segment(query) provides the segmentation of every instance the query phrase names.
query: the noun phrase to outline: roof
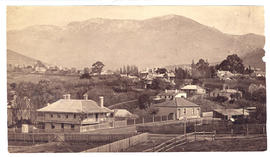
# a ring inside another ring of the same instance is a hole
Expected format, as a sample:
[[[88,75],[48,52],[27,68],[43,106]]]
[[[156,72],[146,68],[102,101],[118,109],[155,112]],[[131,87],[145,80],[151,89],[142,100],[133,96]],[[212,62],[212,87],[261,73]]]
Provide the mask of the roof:
[[[117,117],[133,117],[133,114],[128,111],[125,109],[114,109],[114,116]]]
[[[169,100],[159,103],[154,106],[158,107],[198,107],[200,106],[183,98],[178,97],[172,100]]]
[[[243,115],[243,109],[214,109],[214,111],[220,113],[224,115]],[[244,111],[244,115],[249,115],[249,114],[245,109]]]
[[[95,101],[91,100],[83,100],[65,99],[61,99],[43,108],[36,110],[39,112],[55,112],[74,113],[104,113],[113,112],[113,111],[105,107],[100,107]]]
[[[175,91],[177,90],[168,90],[166,91],[168,92],[164,91],[158,94],[158,96],[174,96],[180,93],[186,93],[186,92],[179,90]]]
[[[197,85],[187,85],[181,88],[183,90],[194,90],[203,89],[203,88]]]

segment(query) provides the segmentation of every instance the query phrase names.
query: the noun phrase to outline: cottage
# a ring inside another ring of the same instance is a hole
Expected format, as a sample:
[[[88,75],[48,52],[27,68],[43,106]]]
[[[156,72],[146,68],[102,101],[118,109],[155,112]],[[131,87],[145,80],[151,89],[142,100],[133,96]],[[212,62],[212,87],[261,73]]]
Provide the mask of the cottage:
[[[217,71],[217,77],[221,80],[231,80],[234,76],[234,74],[229,71]]]
[[[234,122],[235,121],[238,119],[240,119],[244,118],[250,114],[245,110],[243,109],[216,109],[214,110],[213,111],[213,118],[221,118],[223,120],[230,120]]]
[[[168,116],[169,119],[180,120],[186,118],[188,119],[193,118],[198,118],[200,117],[200,113],[201,111],[200,106],[185,99],[184,98],[176,97],[176,98],[172,100],[168,100],[164,102],[160,103],[154,105],[154,107],[158,109],[158,115],[163,116]]]
[[[197,85],[187,85],[183,87],[180,89],[188,93],[188,95],[193,94],[205,94],[206,92],[207,91],[203,88]]]
[[[128,110],[124,109],[114,109],[114,118],[119,119],[126,119],[133,118],[137,118],[137,115],[135,115],[129,112]]]
[[[175,89],[176,90],[168,90],[166,89],[165,91],[158,94],[157,97],[163,99],[168,99],[166,100],[175,99],[173,98],[177,97],[187,98],[187,93],[183,91]]]
[[[100,97],[100,104],[92,100],[88,100],[88,95],[86,94],[84,95],[84,99],[82,100],[70,99],[70,94],[66,94],[68,95],[64,95],[64,99],[61,99],[43,108],[37,110],[38,114],[37,122],[38,121],[43,124],[43,126],[46,132],[64,132],[69,131],[80,132],[85,131],[88,126],[89,129],[98,128],[94,126],[101,125],[109,127],[111,123],[109,123],[112,119],[111,113],[113,113],[113,111],[103,106],[103,97]]]
[[[242,92],[238,90],[234,89],[224,89],[222,90],[217,89],[213,90],[211,93],[210,91],[210,96],[212,97],[216,97],[220,96],[227,97],[229,101],[230,100],[235,100],[241,98],[242,98]]]

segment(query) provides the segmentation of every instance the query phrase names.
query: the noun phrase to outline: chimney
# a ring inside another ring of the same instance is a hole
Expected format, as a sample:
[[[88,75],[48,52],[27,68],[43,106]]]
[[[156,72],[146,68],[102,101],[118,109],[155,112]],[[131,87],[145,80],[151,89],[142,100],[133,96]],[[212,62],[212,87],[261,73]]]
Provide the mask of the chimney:
[[[178,93],[178,91],[179,90],[175,89],[175,93]]]
[[[68,99],[69,100],[71,95],[70,94],[66,94],[66,99]]]
[[[227,89],[226,88],[226,85],[224,83],[223,85],[223,90]]]
[[[83,95],[84,99],[84,100],[88,100],[88,94],[86,93]]]
[[[167,89],[165,89],[165,93],[167,93]]]
[[[66,93],[64,96],[63,94],[63,99],[66,99],[67,97]]]
[[[104,106],[104,97],[102,96],[99,97],[100,101],[100,107],[103,108]]]

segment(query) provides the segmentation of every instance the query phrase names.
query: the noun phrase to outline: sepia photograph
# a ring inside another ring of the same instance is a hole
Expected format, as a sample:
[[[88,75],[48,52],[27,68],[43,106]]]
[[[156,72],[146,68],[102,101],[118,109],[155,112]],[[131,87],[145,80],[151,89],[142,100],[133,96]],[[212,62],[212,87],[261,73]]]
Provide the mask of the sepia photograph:
[[[267,151],[266,102],[266,66],[262,59],[265,55],[265,23],[264,6],[138,6],[7,6],[6,21],[7,107],[8,153],[24,153],[135,152],[212,152]]]

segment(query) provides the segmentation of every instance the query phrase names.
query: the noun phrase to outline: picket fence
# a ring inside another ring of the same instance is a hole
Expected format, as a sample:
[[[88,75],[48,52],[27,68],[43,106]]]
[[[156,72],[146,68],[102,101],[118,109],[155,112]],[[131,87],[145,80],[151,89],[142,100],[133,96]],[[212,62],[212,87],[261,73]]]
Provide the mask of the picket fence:
[[[137,144],[144,142],[148,139],[148,133],[142,133],[142,134],[134,136],[124,139],[108,144],[99,147],[93,148],[82,152],[119,152],[123,151],[128,148]]]

